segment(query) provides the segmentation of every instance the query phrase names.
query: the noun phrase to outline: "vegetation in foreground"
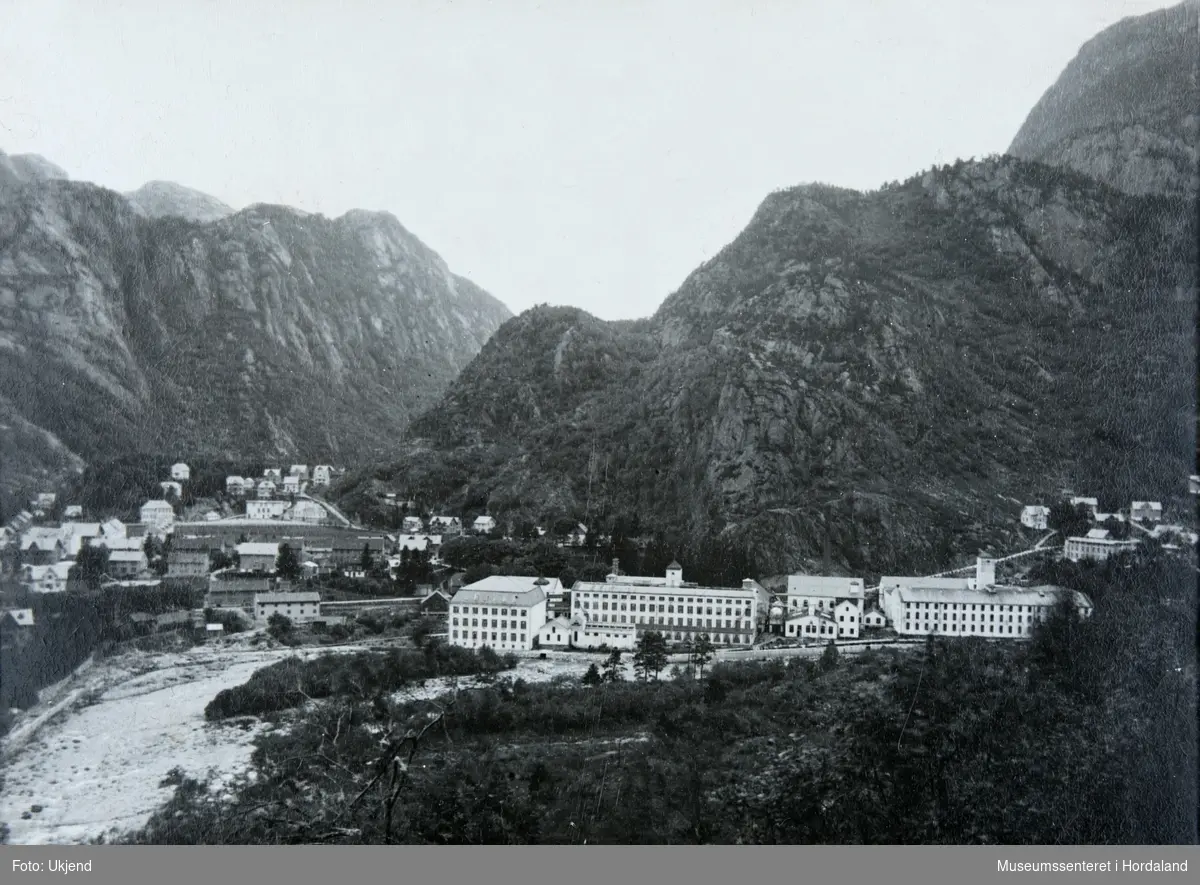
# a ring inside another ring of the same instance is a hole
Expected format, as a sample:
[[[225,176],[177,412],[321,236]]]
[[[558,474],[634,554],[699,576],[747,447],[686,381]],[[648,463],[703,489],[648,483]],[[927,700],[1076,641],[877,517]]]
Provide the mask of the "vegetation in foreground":
[[[933,641],[915,652],[871,652],[860,657],[712,666],[704,679],[528,685],[519,679],[426,702],[399,704],[358,692],[339,694],[294,714],[289,727],[261,736],[253,760],[254,776],[229,797],[213,795],[204,784],[185,778],[166,807],[129,841],[142,844],[241,843],[619,843],[1173,844],[1194,842],[1196,832],[1196,587],[1191,565],[1150,556],[1098,567],[1054,566],[1064,584],[1088,583],[1098,608],[1088,622],[1059,611],[1029,644],[1000,644],[981,640]]]

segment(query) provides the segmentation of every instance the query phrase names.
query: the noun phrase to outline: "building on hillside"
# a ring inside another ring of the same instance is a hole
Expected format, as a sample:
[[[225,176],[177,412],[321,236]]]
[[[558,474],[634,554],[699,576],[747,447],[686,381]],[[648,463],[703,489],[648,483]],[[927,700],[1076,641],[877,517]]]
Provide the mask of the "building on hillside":
[[[320,503],[310,498],[300,497],[293,502],[281,515],[282,520],[312,524],[324,524],[332,521],[329,511]]]
[[[127,537],[126,525],[120,520],[114,518],[106,521],[101,524],[100,529],[101,535],[103,539],[112,539],[119,538],[123,539]]]
[[[75,558],[84,545],[100,542],[103,536],[100,524],[88,522],[70,522],[63,525],[60,530],[60,534],[64,547],[64,558]]]
[[[1111,520],[1121,523],[1126,522],[1126,518],[1122,513],[1116,512],[1111,513],[1103,512],[1096,512],[1094,516],[1095,524],[1102,525]]]
[[[545,623],[537,632],[535,640],[535,648],[567,648],[570,644],[571,618],[563,616],[557,616]]]
[[[1191,475],[1189,478],[1189,492],[1193,495],[1200,495],[1200,475]]]
[[[246,542],[236,546],[240,572],[274,574],[280,546],[278,543]]]
[[[141,523],[145,525],[148,532],[161,535],[166,533],[173,525],[175,516],[173,506],[165,500],[151,500],[141,506],[139,516]]]
[[[1093,517],[1098,510],[1098,499],[1093,497],[1071,497],[1069,500],[1070,505],[1077,508],[1081,505],[1087,509]]]
[[[170,473],[171,479],[177,482],[189,482],[191,473],[189,465],[181,462],[173,465],[170,469]]]
[[[68,584],[70,571],[74,563],[68,560],[45,565],[25,565],[20,569],[21,583],[30,591],[38,593],[60,593],[68,589]]]
[[[1025,527],[1041,531],[1048,530],[1048,519],[1051,508],[1040,505],[1028,505],[1023,507],[1020,518],[1020,522]]]
[[[1119,540],[1111,538],[1109,531],[1102,529],[1092,529],[1083,537],[1070,537],[1065,540],[1063,551],[1064,558],[1076,562],[1086,559],[1103,560],[1118,554],[1136,549],[1139,543],[1136,539]]]
[[[462,533],[462,526],[459,518],[450,516],[432,516],[429,521],[429,531],[436,531],[448,535],[457,535]]]
[[[928,579],[913,578],[909,584],[880,590],[882,606],[893,628],[901,635],[910,636],[938,635],[1014,639],[1028,638],[1038,623],[1043,622],[1063,598],[1073,602],[1079,616],[1085,618],[1092,614],[1092,602],[1081,593],[1051,586],[1024,588],[992,585],[982,589],[970,589],[965,583],[958,589],[924,586]]]
[[[338,535],[333,540],[331,548],[330,561],[334,566],[343,567],[361,566],[364,548],[368,549],[373,559],[378,560],[386,554],[386,539],[383,535],[348,537]]]
[[[39,527],[32,527],[22,536],[19,549],[22,563],[29,565],[49,565],[63,560],[68,555],[59,528],[49,529]]]
[[[295,477],[301,481],[307,481],[309,478],[309,469],[307,465],[299,464],[291,465],[289,469],[289,475]]]
[[[421,600],[418,607],[422,614],[437,615],[445,615],[449,614],[451,595],[439,590],[433,590]]]
[[[329,465],[318,465],[313,468],[312,475],[312,482],[315,487],[327,487],[331,485],[333,477],[333,468]]]
[[[270,479],[263,479],[258,482],[256,486],[256,495],[258,499],[263,500],[274,498],[278,488],[275,482]]]
[[[28,608],[11,609],[0,612],[0,652],[15,652],[25,648],[33,640],[35,631],[35,618],[33,609]]]
[[[104,547],[110,551],[123,550],[144,550],[146,541],[144,537],[134,537],[130,538],[124,537],[116,538],[102,537],[93,542],[96,546]]]
[[[569,622],[569,647],[582,650],[631,650],[635,649],[638,639],[638,630],[635,625],[629,624],[594,623],[589,620],[583,612],[573,615]]]
[[[834,618],[839,627],[836,635],[840,638],[857,638],[860,632],[865,595],[864,581],[860,578],[847,578],[828,576],[800,575],[788,575],[787,596],[788,628],[784,635],[791,635],[791,616],[799,612],[807,611],[827,614]]]
[[[148,566],[147,556],[143,550],[118,550],[110,552],[107,569],[108,576],[115,579],[123,579],[136,578],[147,570]]]
[[[150,532],[150,527],[143,522],[126,524],[125,529],[125,538],[140,539],[144,540]]]
[[[256,499],[246,501],[246,518],[254,520],[271,520],[279,518],[289,508],[289,501],[275,499]]]
[[[248,486],[252,488],[254,487],[253,481],[244,478],[240,476],[232,476],[226,476],[225,485],[226,494],[235,497],[241,497],[246,494]]]
[[[571,616],[586,615],[588,626],[633,624],[639,634],[650,631],[662,632],[669,642],[684,642],[706,634],[714,644],[749,646],[754,643],[768,616],[769,593],[755,581],[747,579],[740,588],[706,587],[683,580],[682,568],[676,561],[669,564],[664,578],[621,575],[616,561],[605,582],[577,582],[571,592]]]
[[[257,594],[254,599],[254,608],[255,620],[259,623],[266,623],[273,614],[281,614],[294,623],[310,623],[321,618],[321,595],[315,591],[299,591],[297,592],[272,592]]]
[[[1156,501],[1132,501],[1130,511],[1130,517],[1131,521],[1142,522],[1160,522],[1163,517],[1163,508],[1161,503]]]
[[[36,514],[38,512],[46,513],[52,511],[57,501],[57,497],[56,493],[44,492],[36,495],[34,499],[30,501],[30,506]]]
[[[1188,546],[1195,546],[1200,537],[1197,533],[1183,526],[1161,523],[1154,526],[1150,533],[1151,537],[1169,542],[1177,541]]]
[[[75,520],[83,518],[83,509],[81,505],[69,505],[64,509],[63,518],[66,520]]]
[[[497,524],[494,517],[483,515],[476,518],[472,525],[473,532],[477,534],[487,534],[495,530]]]
[[[407,534],[417,534],[424,531],[424,524],[421,518],[416,516],[407,516],[403,519],[402,526],[402,531]]]
[[[403,535],[397,539],[396,548],[399,553],[406,550],[416,552],[426,552],[431,546],[431,540],[430,536],[422,535]]]
[[[207,591],[204,600],[204,608],[238,610],[253,619],[255,613],[254,598],[259,594],[274,592],[278,589],[275,582],[269,577],[239,573],[231,569],[210,573]]]
[[[175,538],[168,554],[168,567],[167,576],[173,578],[199,577],[209,575],[212,552],[223,550],[223,544],[218,540],[210,538]]]
[[[302,490],[303,482],[299,476],[295,475],[290,475],[283,478],[283,493],[286,495],[298,495]]]
[[[283,477],[282,470],[278,468],[268,468],[263,470],[262,478],[266,480],[271,481],[277,484],[281,482]]]
[[[173,497],[178,500],[182,498],[183,491],[182,484],[176,481],[163,481],[159,483],[162,494],[165,500]]]
[[[520,576],[492,576],[458,590],[450,602],[448,631],[449,643],[468,648],[480,648],[485,646],[504,651],[532,649],[534,639],[546,620],[546,588],[555,583],[544,578]]]
[[[864,629],[872,630],[875,629],[884,629],[887,625],[887,618],[883,611],[879,608],[877,604],[871,604],[863,613],[862,625]]]

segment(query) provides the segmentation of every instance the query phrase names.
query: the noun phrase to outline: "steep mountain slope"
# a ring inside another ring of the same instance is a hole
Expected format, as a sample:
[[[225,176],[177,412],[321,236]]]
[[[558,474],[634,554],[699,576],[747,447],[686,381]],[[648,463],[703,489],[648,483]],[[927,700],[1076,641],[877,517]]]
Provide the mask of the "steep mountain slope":
[[[145,184],[138,190],[124,194],[137,213],[151,218],[176,217],[198,222],[215,221],[233,214],[234,210],[216,198],[173,182],[156,181]]]
[[[1171,8],[1120,21],[1086,43],[1030,114],[1008,151],[1015,156],[1073,168],[1128,192],[1193,195],[1197,194],[1200,135],[1200,1],[1191,0]]]
[[[1007,158],[934,170],[870,195],[812,185],[773,194],[738,238],[688,279],[648,322],[609,324],[572,309],[537,308],[505,324],[436,408],[413,423],[402,459],[359,483],[383,482],[435,500],[546,517],[566,512],[601,521],[636,515],[643,524],[744,539],[766,572],[795,567],[821,550],[821,504],[837,498],[833,531],[838,559],[853,568],[884,569],[937,564],[1003,538],[994,527],[1013,524],[1017,501],[1045,498],[1070,485],[1117,496],[1177,494],[1191,443],[1196,225],[1184,201],[1163,197],[1131,197],[1074,173]]]
[[[257,206],[209,223],[141,216],[122,196],[89,184],[12,178],[0,192],[0,439],[5,455],[0,483],[10,489],[77,463],[136,451],[347,462],[380,456],[413,415],[432,403],[510,312],[471,282],[453,275],[440,258],[388,214],[355,211],[335,220],[274,206]]]

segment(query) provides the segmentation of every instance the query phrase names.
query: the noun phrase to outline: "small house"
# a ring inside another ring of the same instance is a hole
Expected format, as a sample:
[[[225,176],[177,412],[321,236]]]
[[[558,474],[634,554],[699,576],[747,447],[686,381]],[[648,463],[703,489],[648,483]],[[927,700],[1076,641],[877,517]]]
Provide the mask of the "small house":
[[[321,618],[320,606],[321,602],[320,592],[312,591],[299,592],[265,593],[256,595],[254,601],[255,619],[260,623],[267,623],[272,615],[279,614],[285,616],[294,623],[310,623]]]
[[[190,481],[190,467],[185,463],[180,462],[173,465],[170,469],[170,473],[171,479],[180,483]]]
[[[1131,503],[1130,514],[1131,521],[1140,522],[1160,522],[1163,517],[1163,508],[1161,503],[1156,501],[1135,501]]]

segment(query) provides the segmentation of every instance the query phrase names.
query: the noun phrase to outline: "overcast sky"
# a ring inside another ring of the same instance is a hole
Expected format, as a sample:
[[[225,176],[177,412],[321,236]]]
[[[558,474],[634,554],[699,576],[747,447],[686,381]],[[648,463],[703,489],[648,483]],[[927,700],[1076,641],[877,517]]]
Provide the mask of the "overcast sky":
[[[1004,151],[1030,109],[1086,40],[1122,17],[1172,5],[1158,0],[676,0],[556,2],[285,0],[95,2],[0,0],[0,150],[39,153],[79,178],[124,191],[161,178],[202,190],[235,207],[274,201],[335,217],[353,207],[388,211],[463,274],[518,311],[542,302],[576,305],[608,320],[649,315],[696,267],[736,236],[771,190],[814,181],[868,190],[939,163]]]

